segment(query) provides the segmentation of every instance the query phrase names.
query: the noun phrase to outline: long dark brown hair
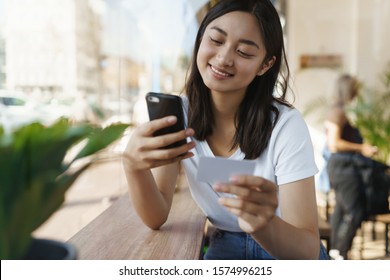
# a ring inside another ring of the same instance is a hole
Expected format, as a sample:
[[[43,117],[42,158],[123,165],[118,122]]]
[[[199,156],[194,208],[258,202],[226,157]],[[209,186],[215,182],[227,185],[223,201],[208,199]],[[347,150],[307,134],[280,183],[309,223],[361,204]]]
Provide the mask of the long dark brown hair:
[[[205,140],[213,131],[214,119],[211,103],[210,91],[204,83],[197,66],[196,59],[202,38],[206,28],[212,21],[221,16],[230,12],[237,11],[247,12],[255,16],[258,22],[266,51],[265,62],[269,61],[274,56],[276,60],[273,66],[264,74],[256,77],[248,86],[245,97],[239,107],[235,120],[236,131],[232,145],[232,149],[239,146],[247,159],[254,159],[260,156],[268,144],[272,131],[279,117],[279,112],[273,101],[278,102],[287,106],[291,106],[286,99],[286,94],[288,86],[289,71],[284,48],[283,33],[278,13],[272,3],[268,0],[222,0],[212,8],[208,12],[201,24],[197,34],[188,78],[185,87],[185,92],[189,99],[188,126],[195,130],[195,138],[201,141]],[[284,64],[286,75],[281,74],[282,60]]]

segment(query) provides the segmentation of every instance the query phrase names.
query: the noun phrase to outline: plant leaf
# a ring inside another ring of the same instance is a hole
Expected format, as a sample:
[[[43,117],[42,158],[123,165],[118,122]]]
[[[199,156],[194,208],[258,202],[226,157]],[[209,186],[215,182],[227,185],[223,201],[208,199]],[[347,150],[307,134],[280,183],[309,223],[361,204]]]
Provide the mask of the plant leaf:
[[[120,137],[129,125],[119,123],[121,124],[114,124],[101,130],[95,131],[88,137],[88,141],[87,143],[74,159],[73,161],[93,154],[101,150],[109,145]]]
[[[128,125],[124,124],[115,124],[104,129],[88,124],[72,124],[66,119],[61,119],[53,125],[46,127],[38,123],[33,123],[20,128],[7,134],[0,126],[0,259],[21,259],[31,241],[31,233],[52,215],[63,203],[65,192],[71,187],[74,182],[94,161],[90,160],[82,165],[63,164],[65,156],[74,145],[88,138],[87,144],[78,155],[78,159],[93,154],[119,138]]]

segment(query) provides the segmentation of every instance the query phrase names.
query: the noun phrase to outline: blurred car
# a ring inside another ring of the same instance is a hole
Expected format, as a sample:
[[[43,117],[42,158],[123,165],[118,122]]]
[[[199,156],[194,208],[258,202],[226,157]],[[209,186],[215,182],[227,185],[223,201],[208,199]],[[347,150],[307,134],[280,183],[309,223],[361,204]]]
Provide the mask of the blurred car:
[[[30,97],[26,94],[22,92],[2,90],[0,90],[0,125],[7,131],[26,124],[34,122],[39,122],[45,125],[50,125],[59,118],[63,116],[68,118],[70,115],[70,111],[69,106],[53,104],[46,104],[38,101]]]

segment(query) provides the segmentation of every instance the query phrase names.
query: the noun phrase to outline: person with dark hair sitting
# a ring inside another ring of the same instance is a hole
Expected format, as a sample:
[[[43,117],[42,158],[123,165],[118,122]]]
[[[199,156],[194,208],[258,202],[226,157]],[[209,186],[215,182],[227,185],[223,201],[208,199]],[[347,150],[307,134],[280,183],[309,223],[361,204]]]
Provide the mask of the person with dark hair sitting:
[[[351,248],[353,240],[359,227],[365,216],[365,204],[364,183],[362,179],[361,172],[355,163],[357,156],[371,157],[378,152],[377,147],[364,143],[358,129],[352,126],[346,113],[346,106],[358,95],[358,83],[357,79],[347,74],[342,74],[336,82],[335,99],[329,111],[325,124],[328,148],[331,153],[328,163],[327,169],[331,185],[335,192],[335,205],[330,223],[332,228],[331,245],[330,255],[336,257],[340,256],[344,259],[348,259],[348,253]]]

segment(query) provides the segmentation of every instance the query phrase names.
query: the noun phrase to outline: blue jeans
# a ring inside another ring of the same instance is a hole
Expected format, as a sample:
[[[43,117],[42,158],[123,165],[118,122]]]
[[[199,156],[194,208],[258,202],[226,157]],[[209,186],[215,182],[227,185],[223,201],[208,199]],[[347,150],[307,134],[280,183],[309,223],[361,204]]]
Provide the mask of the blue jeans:
[[[216,260],[220,259],[233,260],[275,260],[275,258],[268,254],[249,234],[242,232],[233,232],[225,231],[217,229],[213,233],[210,238],[210,242],[209,247],[207,251],[204,256],[204,260]],[[321,242],[320,253],[319,260],[328,260],[329,258],[327,253],[324,247]]]

